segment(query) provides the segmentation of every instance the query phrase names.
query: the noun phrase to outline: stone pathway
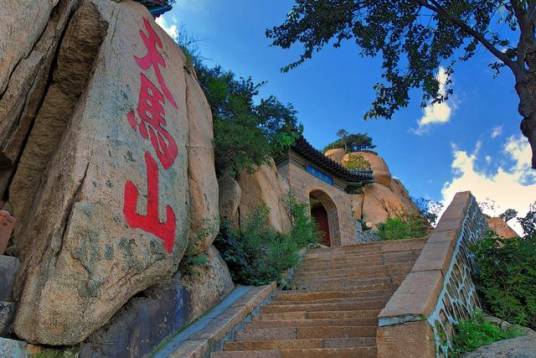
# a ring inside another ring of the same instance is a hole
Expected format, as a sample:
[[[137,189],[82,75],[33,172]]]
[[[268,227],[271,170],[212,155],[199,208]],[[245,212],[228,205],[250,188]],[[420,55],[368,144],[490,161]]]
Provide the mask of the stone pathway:
[[[276,358],[297,357],[301,358],[318,357],[376,357],[376,343],[377,315],[411,269],[425,242],[425,238],[387,242],[363,244],[337,248],[317,249],[309,251],[294,278],[294,290],[278,291],[273,301],[262,308],[260,314],[241,331],[236,334],[234,341],[226,342],[223,351],[212,354],[212,358]]]

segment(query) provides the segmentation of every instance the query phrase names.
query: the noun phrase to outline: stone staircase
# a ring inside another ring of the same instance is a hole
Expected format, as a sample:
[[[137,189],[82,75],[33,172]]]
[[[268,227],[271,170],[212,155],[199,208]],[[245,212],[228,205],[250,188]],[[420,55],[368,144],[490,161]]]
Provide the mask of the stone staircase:
[[[362,244],[344,247],[310,250],[294,276],[293,289],[286,291],[278,291],[273,301],[262,308],[259,315],[234,337],[234,341],[226,342],[223,351],[212,354],[212,358],[274,358],[297,357],[301,358],[318,357],[376,357],[376,342],[377,316],[412,267],[427,239],[412,239],[398,241]]]

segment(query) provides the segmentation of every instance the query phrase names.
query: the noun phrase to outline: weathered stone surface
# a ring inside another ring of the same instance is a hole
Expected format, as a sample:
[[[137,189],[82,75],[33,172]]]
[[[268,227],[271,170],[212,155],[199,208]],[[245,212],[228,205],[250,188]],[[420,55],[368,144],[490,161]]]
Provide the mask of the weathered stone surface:
[[[341,163],[342,163],[343,159],[346,154],[345,150],[342,148],[336,148],[334,149],[329,149],[326,151],[325,151],[324,155],[329,158],[336,162]]]
[[[498,358],[529,358],[536,357],[536,336],[523,336],[521,337],[499,341],[480,348],[475,351],[463,354],[462,358],[491,358],[489,357]]]
[[[229,175],[224,175],[219,181],[219,197],[220,215],[222,219],[226,219],[230,221],[236,225],[238,225],[238,208],[240,204],[241,199],[242,191],[239,184],[234,178]]]
[[[20,262],[17,258],[9,256],[0,256],[0,301],[8,301],[10,298],[12,289],[15,279],[17,273],[20,267]]]
[[[374,182],[388,186],[392,183],[391,182],[392,177],[389,169],[384,159],[376,153],[367,151],[362,151],[353,153],[361,156],[370,163],[371,168],[373,172]],[[347,160],[348,156],[345,156],[342,161],[343,164]]]
[[[16,308],[15,303],[11,302],[0,301],[0,336],[5,336],[11,334],[11,324],[15,315],[15,310]]]
[[[358,220],[362,219],[363,215],[363,209],[364,195],[362,194],[355,194],[353,195],[352,196],[352,209],[353,217],[357,220]]]
[[[12,216],[11,216],[9,212],[5,210],[0,210],[0,255],[3,255],[5,252],[16,223],[16,219]]]
[[[51,66],[55,56],[58,43],[64,31],[68,19],[79,0],[54,0],[44,1],[22,0],[3,3],[0,17],[0,76],[0,192],[4,194],[13,172],[13,166],[20,154],[47,86]]]
[[[188,129],[184,57],[174,42],[155,24],[146,9],[138,3],[129,1],[117,3],[106,0],[86,0],[67,30],[60,50],[67,59],[76,59],[86,44],[80,34],[96,37],[100,23],[108,23],[108,28],[91,69],[91,76],[63,130],[56,149],[51,155],[34,203],[17,232],[16,244],[29,249],[18,251],[23,263],[18,279],[19,306],[15,322],[15,333],[29,342],[53,345],[68,345],[80,342],[105,323],[135,294],[174,274],[186,248],[189,225],[187,158]],[[165,119],[161,124],[177,144],[177,157],[160,152],[140,134],[139,116],[147,110],[136,106],[146,100],[139,92],[161,97],[153,98],[153,106],[163,105]],[[147,55],[153,41],[165,64],[152,66]],[[59,87],[72,85],[74,78],[61,76],[62,68],[60,63],[53,77]],[[165,84],[157,77],[160,70]]]
[[[0,337],[0,357],[21,358],[27,358],[27,353],[26,349],[27,345],[26,342],[15,340]]]
[[[234,288],[234,284],[227,266],[214,246],[210,246],[207,252],[208,262],[206,266],[195,266],[191,268],[192,272],[181,279],[182,284],[192,299],[190,302],[188,323],[192,322],[207,310],[216,304]]]
[[[166,337],[186,325],[191,315],[189,308],[192,300],[197,298],[191,297],[180,282],[180,276],[178,273],[175,277],[145,291],[142,295],[133,298],[103,327],[94,333],[81,345],[80,358],[93,357],[141,357],[148,353]]]
[[[218,202],[219,198],[218,183],[216,176],[214,162],[213,127],[211,110],[202,90],[197,81],[192,75],[186,73],[189,136],[188,153],[188,170],[190,194],[190,205],[191,225],[190,244],[192,253],[205,252],[214,240],[219,230],[219,207]]]
[[[487,218],[487,222],[490,229],[491,230],[497,235],[502,238],[513,238],[518,237],[517,233],[503,220],[499,217],[489,217],[491,218]]]
[[[240,220],[243,220],[252,214],[258,206],[264,203],[270,210],[268,221],[273,228],[280,232],[287,232],[290,228],[290,220],[287,207],[285,201],[289,194],[288,186],[280,176],[272,160],[270,163],[260,166],[254,173],[250,174],[246,172],[242,173],[238,181],[242,192],[241,199],[239,206],[239,214]]]
[[[391,217],[411,215],[416,215],[418,211],[413,204],[409,205],[401,196],[394,192],[388,187],[384,185],[375,183],[364,186],[363,191],[364,195],[362,213],[363,211],[363,219],[369,226],[374,227],[384,222]]]
[[[417,322],[410,322],[399,325],[380,327],[377,332],[377,354],[378,358],[435,358],[435,345],[433,332],[427,321],[419,321]]]

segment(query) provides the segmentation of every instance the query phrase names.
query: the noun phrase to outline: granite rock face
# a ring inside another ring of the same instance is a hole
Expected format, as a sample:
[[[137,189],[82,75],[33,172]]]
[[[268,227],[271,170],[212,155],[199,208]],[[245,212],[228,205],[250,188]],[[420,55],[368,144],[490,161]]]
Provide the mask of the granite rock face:
[[[266,164],[261,166],[253,173],[242,172],[238,180],[241,191],[240,203],[238,208],[239,214],[239,221],[244,220],[254,212],[256,208],[263,204],[270,209],[268,220],[269,225],[279,232],[286,232],[290,230],[291,225],[287,206],[285,201],[289,194],[289,189],[288,185],[279,174],[273,160]]]
[[[490,229],[491,230],[498,236],[505,239],[510,238],[514,238],[518,237],[518,235],[502,218],[498,217],[489,217],[491,218],[487,218],[487,222]]]
[[[187,91],[184,56],[169,36],[155,24],[147,9],[133,1],[84,0],[72,18],[60,44],[57,61],[26,146],[11,189],[12,203],[22,217],[15,233],[15,247],[23,265],[17,279],[16,292],[19,302],[15,323],[15,334],[29,342],[51,345],[70,345],[79,343],[104,324],[135,294],[174,274],[188,244],[190,222],[188,160],[189,129]]]
[[[208,261],[206,266],[193,268],[192,275],[182,276],[178,273],[174,277],[144,291],[142,295],[132,298],[105,326],[94,333],[81,345],[80,358],[118,357],[142,357],[149,353],[164,339],[184,326],[194,321],[228,294],[234,287],[227,267],[214,247],[209,247],[208,252]]]
[[[536,336],[530,335],[532,336],[524,336],[506,340],[499,341],[489,345],[480,348],[475,351],[461,355],[464,358],[528,358],[536,357]]]
[[[352,202],[352,210],[356,219],[365,221],[369,227],[375,228],[389,218],[399,216],[418,215],[419,211],[411,199],[402,183],[397,179],[393,178],[389,169],[384,159],[377,154],[371,151],[363,151],[352,153],[362,156],[370,165],[373,172],[374,183],[366,185],[363,189],[363,194],[357,195],[353,195]],[[326,151],[325,155],[337,162],[343,165],[349,159],[349,154],[345,154],[344,149],[337,148]]]

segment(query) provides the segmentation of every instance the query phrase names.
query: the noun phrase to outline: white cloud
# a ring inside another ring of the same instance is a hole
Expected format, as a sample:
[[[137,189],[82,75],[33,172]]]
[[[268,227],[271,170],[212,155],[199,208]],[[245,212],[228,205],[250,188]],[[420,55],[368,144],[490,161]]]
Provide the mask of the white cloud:
[[[423,115],[418,122],[418,128],[414,131],[416,134],[420,134],[424,133],[429,125],[438,124],[443,124],[448,122],[452,114],[452,109],[450,104],[446,101],[439,103],[431,103],[425,107]],[[436,78],[439,83],[439,95],[445,96],[447,92],[447,83],[449,79],[445,68],[440,67]]]
[[[173,20],[169,22],[166,20],[165,16],[161,16],[156,19],[156,23],[165,31],[166,31],[171,38],[175,40],[178,38],[178,29],[176,21]]]
[[[475,164],[479,155],[480,143],[477,143],[476,149],[471,153],[453,147],[454,160],[451,164],[455,177],[444,185],[442,191],[443,202],[449,204],[456,192],[470,190],[478,201],[494,201],[495,207],[488,215],[496,216],[508,208],[512,208],[518,211],[520,216],[524,216],[528,210],[530,204],[536,200],[536,173],[530,167],[531,151],[527,140],[523,137],[508,137],[503,149],[504,156],[510,158],[514,164],[506,168],[502,163],[493,173],[488,174],[476,168]],[[513,220],[509,222],[518,233],[522,233],[521,227]]]
[[[502,135],[503,129],[503,127],[501,126],[497,126],[493,128],[491,134],[491,138],[494,139]]]

